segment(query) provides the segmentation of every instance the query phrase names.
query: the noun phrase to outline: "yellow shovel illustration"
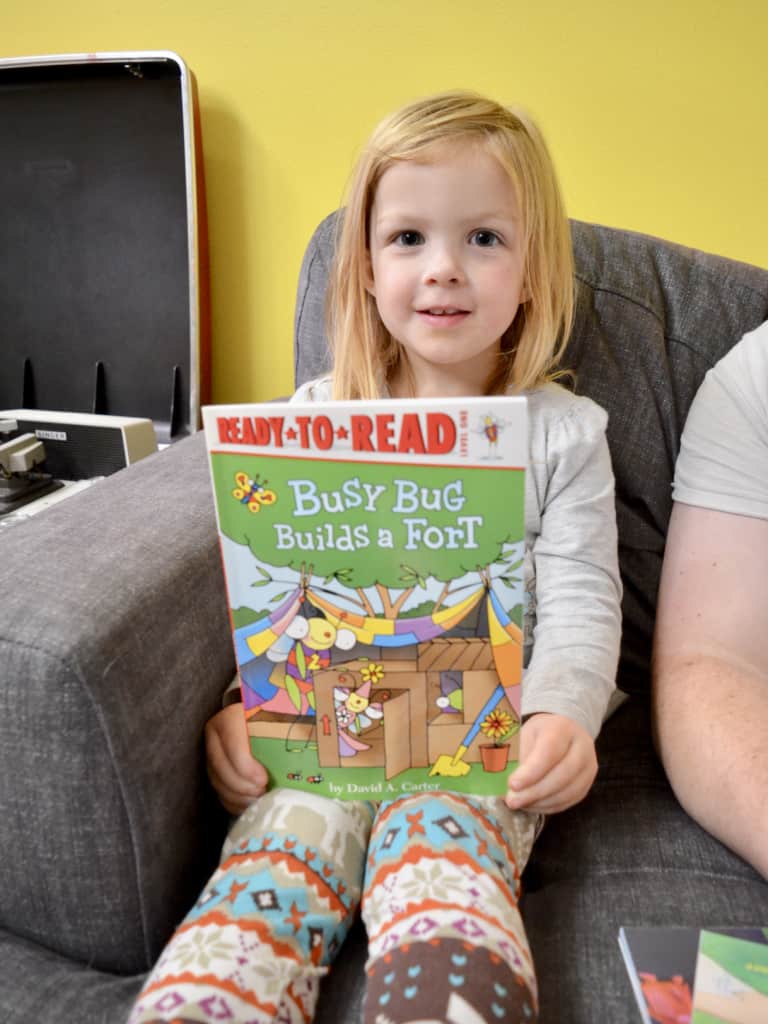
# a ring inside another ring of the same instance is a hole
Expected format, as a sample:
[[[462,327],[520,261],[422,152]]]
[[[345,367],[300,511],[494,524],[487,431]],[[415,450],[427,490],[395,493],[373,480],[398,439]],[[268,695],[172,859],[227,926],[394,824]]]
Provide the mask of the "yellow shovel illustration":
[[[480,729],[480,725],[487,714],[491,712],[505,695],[504,687],[499,683],[486,702],[475,721],[466,734],[453,755],[445,754],[440,754],[429,772],[429,777],[437,775],[452,777],[462,777],[470,771],[471,766],[463,760],[464,755]]]

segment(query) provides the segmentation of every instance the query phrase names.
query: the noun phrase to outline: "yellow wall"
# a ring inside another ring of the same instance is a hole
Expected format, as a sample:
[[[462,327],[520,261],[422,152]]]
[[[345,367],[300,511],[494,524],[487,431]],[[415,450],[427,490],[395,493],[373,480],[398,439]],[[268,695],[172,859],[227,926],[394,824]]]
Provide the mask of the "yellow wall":
[[[296,280],[304,246],[318,220],[338,205],[351,162],[376,119],[415,96],[455,86],[473,88],[528,107],[539,119],[555,157],[571,216],[638,230],[768,267],[768,63],[765,56],[768,16],[766,0],[645,0],[641,3],[624,0],[419,0],[145,0],[7,0],[0,39],[1,56],[134,49],[175,49],[197,76],[200,93],[210,222],[214,360],[213,391],[215,401],[256,400],[292,389],[291,335]]]

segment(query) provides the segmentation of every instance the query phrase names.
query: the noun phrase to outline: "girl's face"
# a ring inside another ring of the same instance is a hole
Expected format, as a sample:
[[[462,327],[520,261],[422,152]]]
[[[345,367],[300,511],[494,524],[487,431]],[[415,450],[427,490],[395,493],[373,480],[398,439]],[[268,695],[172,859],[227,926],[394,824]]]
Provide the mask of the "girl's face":
[[[368,290],[374,297],[383,323],[406,352],[417,397],[481,394],[497,366],[501,339],[524,300],[524,263],[521,248],[521,219],[511,182],[498,161],[476,145],[467,144],[442,148],[428,162],[396,162],[383,173],[377,188],[370,216],[370,277]],[[389,383],[394,396],[406,394],[407,380],[397,378]]]

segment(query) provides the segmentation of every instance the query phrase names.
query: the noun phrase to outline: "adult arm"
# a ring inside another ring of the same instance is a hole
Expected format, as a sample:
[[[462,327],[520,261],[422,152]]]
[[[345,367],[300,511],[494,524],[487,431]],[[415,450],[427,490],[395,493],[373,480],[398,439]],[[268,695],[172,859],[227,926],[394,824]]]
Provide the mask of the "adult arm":
[[[768,877],[768,602],[768,520],[675,503],[671,517],[658,601],[653,669],[654,725],[659,752],[672,786],[682,806],[700,824]]]

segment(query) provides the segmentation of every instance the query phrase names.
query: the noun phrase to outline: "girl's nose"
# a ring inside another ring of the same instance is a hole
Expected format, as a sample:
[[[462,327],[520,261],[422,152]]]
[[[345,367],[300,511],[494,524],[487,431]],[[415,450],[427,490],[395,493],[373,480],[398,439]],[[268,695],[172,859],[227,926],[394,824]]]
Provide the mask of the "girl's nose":
[[[457,252],[451,247],[447,246],[434,247],[429,253],[424,276],[425,283],[442,285],[451,284],[461,284],[464,280],[464,271]]]

